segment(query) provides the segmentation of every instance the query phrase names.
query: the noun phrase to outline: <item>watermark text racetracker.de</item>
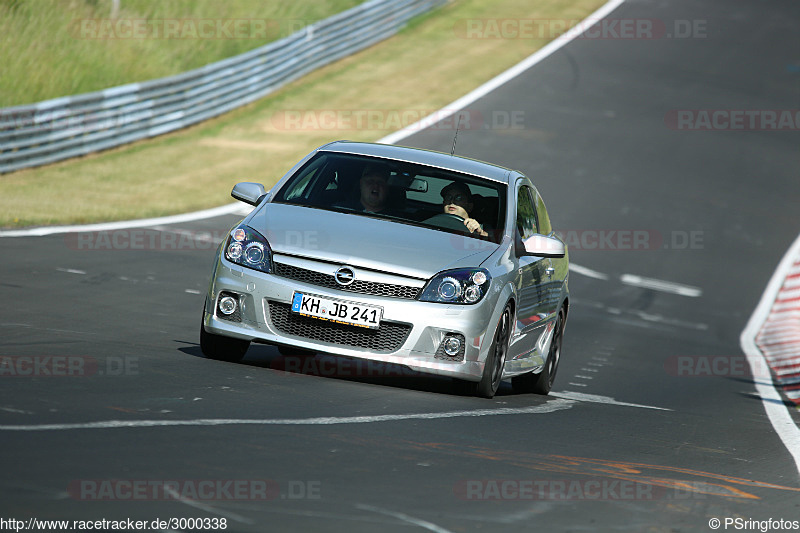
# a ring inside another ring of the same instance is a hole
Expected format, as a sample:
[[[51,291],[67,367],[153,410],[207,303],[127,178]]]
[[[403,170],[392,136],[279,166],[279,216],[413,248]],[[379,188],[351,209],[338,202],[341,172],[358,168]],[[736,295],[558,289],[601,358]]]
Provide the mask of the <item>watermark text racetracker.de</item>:
[[[81,19],[72,21],[70,30],[73,37],[77,39],[98,40],[128,40],[163,39],[167,40],[186,39],[267,39],[268,33],[273,35],[278,31],[281,24],[278,20],[260,19],[225,19],[203,18],[198,19],[184,18],[152,19],[138,18],[117,18],[113,19]]]
[[[226,231],[198,231],[178,229],[131,228],[127,229],[73,232],[65,234],[64,241],[68,249],[83,251],[192,251],[215,250],[220,243],[229,237]],[[700,250],[705,248],[705,232],[701,230],[674,230],[666,232],[643,229],[569,229],[555,232],[566,243],[570,250],[628,251],[683,250]],[[271,244],[301,247],[307,249],[324,249],[330,242],[330,235],[325,230],[284,230],[278,231],[264,230],[264,236]],[[451,244],[457,248],[477,246],[475,241],[454,236]]]
[[[176,229],[165,230],[148,228],[131,228],[128,229],[71,232],[64,235],[64,241],[68,249],[84,251],[141,251],[214,250],[228,235],[226,231],[196,231]]]
[[[302,374],[314,376],[349,379],[406,378],[420,378],[423,374],[406,366],[384,362],[319,354],[313,355],[281,355],[271,360],[270,367],[274,370],[282,371],[282,375]],[[479,347],[483,337],[477,337],[470,340],[472,346]]]
[[[475,109],[420,109],[400,108],[395,109],[289,109],[276,112],[271,116],[271,123],[277,130],[302,131],[394,131],[407,128],[417,131],[428,129],[449,131],[482,130],[524,130],[525,110],[500,110],[482,111]]]
[[[628,251],[650,251],[666,249],[677,250],[699,250],[705,248],[704,240],[705,236],[703,230],[674,230],[667,232],[662,232],[657,230],[635,229],[584,229],[578,230],[569,229],[555,232],[567,245],[570,250],[605,250]]]
[[[800,109],[675,109],[667,112],[664,117],[664,123],[670,130],[683,131],[800,131]]]
[[[619,40],[690,39],[703,39],[707,37],[708,29],[708,21],[704,19],[684,19],[668,20],[648,18],[609,18],[593,19],[520,18],[483,18],[461,19],[455,23],[453,29],[456,36],[465,39],[553,40],[570,30],[574,30],[576,39],[600,40],[614,39]]]
[[[84,251],[193,251],[215,250],[229,235],[227,231],[197,231],[171,228],[134,228],[110,230],[72,232],[64,235],[64,243],[68,249]],[[318,249],[326,244],[329,239],[327,232],[316,230],[290,230],[280,231],[264,230],[264,236],[270,243],[301,247],[309,249]]]
[[[322,498],[321,480],[290,480],[283,482],[271,479],[81,479],[71,481],[66,490],[71,499],[83,501],[168,501],[173,500],[214,501],[268,501],[280,499],[287,500],[318,500]]]
[[[290,109],[277,111],[270,118],[271,126],[280,131],[324,131],[335,132],[358,131],[394,131],[406,128],[416,131],[427,129],[448,131],[483,130],[524,130],[526,115],[524,110],[518,109],[481,111],[476,109],[425,109],[421,108],[371,109],[346,109]],[[78,135],[122,128],[129,125],[143,123],[152,119],[151,110],[140,110],[118,113],[112,113],[107,110],[77,110],[58,108],[47,109],[0,110],[0,128],[23,130],[27,133],[45,133],[53,131]]]
[[[104,376],[108,377],[123,376],[139,376],[139,358],[135,356],[111,356],[96,358],[91,356],[47,355],[0,355],[0,378],[26,378],[87,377]]]
[[[635,481],[606,478],[577,479],[485,479],[461,480],[454,485],[454,493],[457,498],[472,501],[646,501],[690,499],[702,499],[706,497],[690,482],[678,486],[668,487]]]
[[[676,377],[741,377],[768,378],[771,374],[770,369],[765,360],[749,361],[745,355],[672,355],[665,360],[664,369],[668,375]]]

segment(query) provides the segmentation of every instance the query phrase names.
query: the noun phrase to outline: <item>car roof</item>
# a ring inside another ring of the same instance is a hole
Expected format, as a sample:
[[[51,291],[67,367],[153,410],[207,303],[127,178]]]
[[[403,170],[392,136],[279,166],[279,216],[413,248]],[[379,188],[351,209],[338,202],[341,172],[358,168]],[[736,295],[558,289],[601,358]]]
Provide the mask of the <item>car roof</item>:
[[[319,151],[335,152],[375,157],[420,164],[476,176],[499,182],[508,184],[512,175],[518,176],[520,173],[500,166],[476,160],[435,151],[409,147],[383,144],[346,141],[336,141],[320,147]]]

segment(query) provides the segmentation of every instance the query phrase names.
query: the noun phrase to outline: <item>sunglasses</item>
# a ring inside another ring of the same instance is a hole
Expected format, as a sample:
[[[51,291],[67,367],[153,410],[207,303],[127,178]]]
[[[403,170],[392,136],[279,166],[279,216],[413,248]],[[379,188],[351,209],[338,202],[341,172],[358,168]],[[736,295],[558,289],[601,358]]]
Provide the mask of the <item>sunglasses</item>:
[[[455,202],[464,202],[469,198],[463,194],[448,194],[443,197],[445,204],[449,204]]]

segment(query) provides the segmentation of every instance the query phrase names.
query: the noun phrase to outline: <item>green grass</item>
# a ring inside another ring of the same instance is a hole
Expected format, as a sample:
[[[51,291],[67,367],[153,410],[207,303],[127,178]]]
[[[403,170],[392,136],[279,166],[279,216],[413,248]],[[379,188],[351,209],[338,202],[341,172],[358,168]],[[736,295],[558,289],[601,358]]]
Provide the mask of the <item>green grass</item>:
[[[244,52],[290,34],[308,24],[359,4],[362,0],[295,0],[289,1],[221,0],[120,0],[120,8],[115,21],[111,19],[111,0],[0,0],[0,55],[2,67],[0,78],[0,107],[30,103],[62,96],[95,91],[114,86],[172,75]],[[141,37],[133,37],[134,23],[138,25]]]
[[[335,123],[335,128],[315,127],[312,120],[299,127],[285,128],[287,112],[313,118],[325,113],[350,114],[377,110],[384,117],[397,116],[405,109],[417,113],[441,108],[534,52],[546,43],[545,39],[464,38],[458,29],[470,19],[581,19],[601,5],[604,0],[494,0],[456,0],[416,21],[397,36],[312,73],[264,99],[206,123],[162,137],[74,160],[0,176],[0,226],[10,227],[117,220],[167,215],[218,206],[230,202],[230,189],[237,181],[259,181],[270,187],[301,157],[320,144],[337,139],[373,141],[391,132],[386,124],[366,125]],[[536,143],[536,132],[508,130],[507,135],[522,135]]]

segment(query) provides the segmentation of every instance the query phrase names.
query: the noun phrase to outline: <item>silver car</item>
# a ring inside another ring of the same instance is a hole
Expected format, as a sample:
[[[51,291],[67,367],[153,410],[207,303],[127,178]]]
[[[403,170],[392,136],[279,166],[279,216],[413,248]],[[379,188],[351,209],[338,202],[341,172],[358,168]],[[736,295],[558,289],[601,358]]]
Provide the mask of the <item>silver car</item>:
[[[530,180],[519,172],[478,161],[437,152],[397,146],[339,141],[317,148],[289,171],[269,192],[259,183],[238,183],[231,196],[255,206],[252,212],[232,229],[220,247],[206,298],[201,330],[201,349],[207,357],[230,361],[242,360],[251,342],[274,344],[285,354],[301,350],[403,365],[419,372],[451,376],[469,393],[492,398],[503,379],[511,378],[514,390],[548,394],[556,374],[569,307],[567,249],[553,231],[543,200]]]

